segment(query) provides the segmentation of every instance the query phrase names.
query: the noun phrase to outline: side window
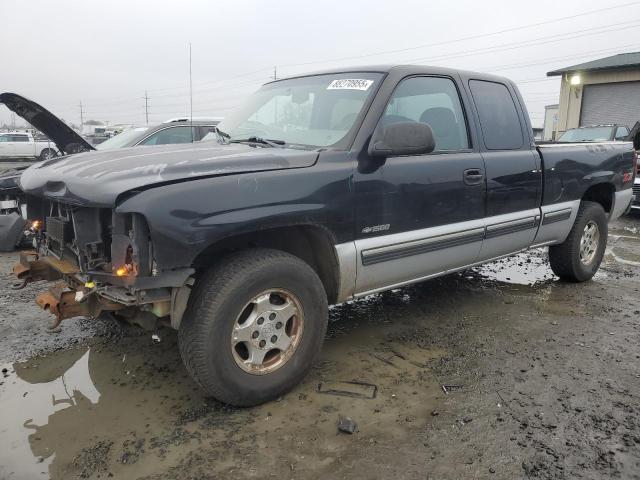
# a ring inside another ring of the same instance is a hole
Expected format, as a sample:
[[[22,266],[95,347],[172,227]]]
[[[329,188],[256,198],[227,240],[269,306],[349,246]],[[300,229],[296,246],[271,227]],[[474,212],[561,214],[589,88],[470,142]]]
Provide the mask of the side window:
[[[505,150],[522,148],[524,141],[521,126],[516,107],[509,91],[505,85],[498,83],[486,81],[471,80],[469,84],[473,98],[477,108],[483,135],[486,147],[491,150]]]
[[[5,143],[10,141],[9,136],[7,135],[0,135],[0,143]]]
[[[24,135],[13,135],[11,141],[16,142],[27,142],[29,141],[28,136]]]
[[[159,145],[174,144],[191,143],[192,138],[189,126],[179,126],[175,127],[168,127],[153,134],[139,144],[141,145]],[[198,127],[194,127],[193,138],[194,141],[198,139],[198,135],[196,129]]]
[[[629,131],[627,127],[617,127],[615,135],[615,139],[618,140],[623,140],[629,135]]]
[[[215,126],[200,126],[199,129],[199,136],[198,136],[193,139],[198,140],[203,140],[206,138],[205,137],[209,139],[211,138],[215,138],[215,134],[216,128]],[[210,135],[209,137],[206,136]]]
[[[447,78],[431,77],[414,77],[402,81],[395,90],[380,121],[382,125],[399,122],[413,121],[430,124],[434,134],[436,146],[435,151],[452,151],[469,149],[469,142],[465,120],[457,89],[453,81]]]

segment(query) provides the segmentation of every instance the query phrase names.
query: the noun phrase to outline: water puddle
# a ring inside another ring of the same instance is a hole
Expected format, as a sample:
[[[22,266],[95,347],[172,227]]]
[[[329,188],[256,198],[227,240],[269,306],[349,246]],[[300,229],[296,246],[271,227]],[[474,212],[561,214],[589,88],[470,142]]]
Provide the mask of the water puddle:
[[[503,283],[527,286],[534,286],[548,283],[557,279],[549,267],[546,253],[543,249],[538,249],[522,253],[474,268],[473,272],[483,278]]]
[[[409,427],[431,421],[430,413],[444,397],[439,385],[430,372],[430,365],[447,353],[422,337],[397,339],[396,335],[423,314],[420,310],[400,302],[387,308],[392,316],[404,312],[394,325],[376,317],[378,298],[355,307],[354,322],[347,331],[332,327],[332,333],[325,343],[319,362],[302,384],[278,401],[250,409],[234,409],[205,398],[183,369],[178,352],[175,332],[162,330],[159,344],[152,336],[128,337],[113,344],[98,344],[54,353],[19,363],[4,365],[6,371],[0,379],[0,479],[55,478],[135,478],[172,471],[193,455],[202,456],[203,475],[217,472],[223,477],[237,466],[236,458],[243,458],[251,452],[254,466],[262,465],[261,471],[277,468],[272,462],[287,466],[305,457],[305,468],[322,467],[353,449],[353,440],[336,435],[336,423],[340,415],[351,416],[367,434],[391,439],[405,437]],[[352,397],[317,391],[320,384],[342,384],[346,382],[361,382],[376,386],[374,398]],[[279,442],[269,441],[276,435]]]

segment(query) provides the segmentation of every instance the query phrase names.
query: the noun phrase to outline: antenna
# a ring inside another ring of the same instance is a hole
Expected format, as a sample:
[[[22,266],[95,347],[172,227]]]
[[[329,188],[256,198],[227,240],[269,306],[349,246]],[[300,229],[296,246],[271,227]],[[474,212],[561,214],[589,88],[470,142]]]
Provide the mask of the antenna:
[[[277,66],[274,66],[274,70],[273,77],[274,81],[277,80]]]
[[[82,102],[81,100],[79,104],[80,114],[80,134],[84,133],[83,132],[83,127],[84,123],[83,116],[83,107]]]
[[[147,126],[149,124],[148,117],[148,102],[149,98],[147,92],[147,90],[145,90],[145,96],[143,97],[145,101],[145,112],[146,122]]]
[[[192,46],[190,41],[189,44],[189,82],[190,104],[190,122],[191,142],[194,143],[193,130],[193,102],[192,79]]]

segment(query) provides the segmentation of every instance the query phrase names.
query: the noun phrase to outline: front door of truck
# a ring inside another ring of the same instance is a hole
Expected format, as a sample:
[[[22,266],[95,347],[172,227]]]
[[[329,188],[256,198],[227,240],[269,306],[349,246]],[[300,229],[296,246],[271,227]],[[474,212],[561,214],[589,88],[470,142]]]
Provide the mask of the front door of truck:
[[[357,273],[356,293],[363,293],[424,278],[476,262],[483,241],[485,197],[484,162],[477,148],[472,148],[468,132],[468,123],[456,84],[450,77],[416,76],[402,80],[396,88],[380,120],[379,125],[411,121],[428,123],[433,130],[436,143],[434,153],[422,155],[390,157],[372,168],[362,168],[362,161],[355,176]]]
[[[542,184],[542,173],[539,165],[540,159],[536,150],[532,148],[531,137],[524,134],[526,122],[522,115],[522,109],[517,108],[517,101],[515,95],[507,85],[497,82],[470,80],[469,85],[478,116],[482,142],[482,155],[485,163],[487,184],[486,237],[480,255],[480,260],[486,260],[512,253],[528,247],[532,244],[537,231],[540,214],[539,209]]]

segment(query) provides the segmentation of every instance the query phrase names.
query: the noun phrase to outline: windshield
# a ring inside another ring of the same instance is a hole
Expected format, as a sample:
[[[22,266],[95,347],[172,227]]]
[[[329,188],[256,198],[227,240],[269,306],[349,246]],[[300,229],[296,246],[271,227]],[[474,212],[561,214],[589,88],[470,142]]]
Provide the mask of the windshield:
[[[137,127],[126,130],[115,136],[99,144],[94,147],[98,150],[106,150],[120,148],[127,146],[149,128],[147,127]]]
[[[567,130],[566,132],[559,137],[558,142],[578,142],[601,141],[607,141],[611,140],[612,128],[614,127],[588,127],[584,128],[580,128]]]
[[[352,73],[319,75],[274,82],[266,85],[252,95],[243,107],[220,123],[218,129],[222,135],[230,140],[241,140],[253,137],[282,142],[290,147],[315,148],[339,145],[354,125],[365,104],[377,87],[383,75],[378,73]]]

